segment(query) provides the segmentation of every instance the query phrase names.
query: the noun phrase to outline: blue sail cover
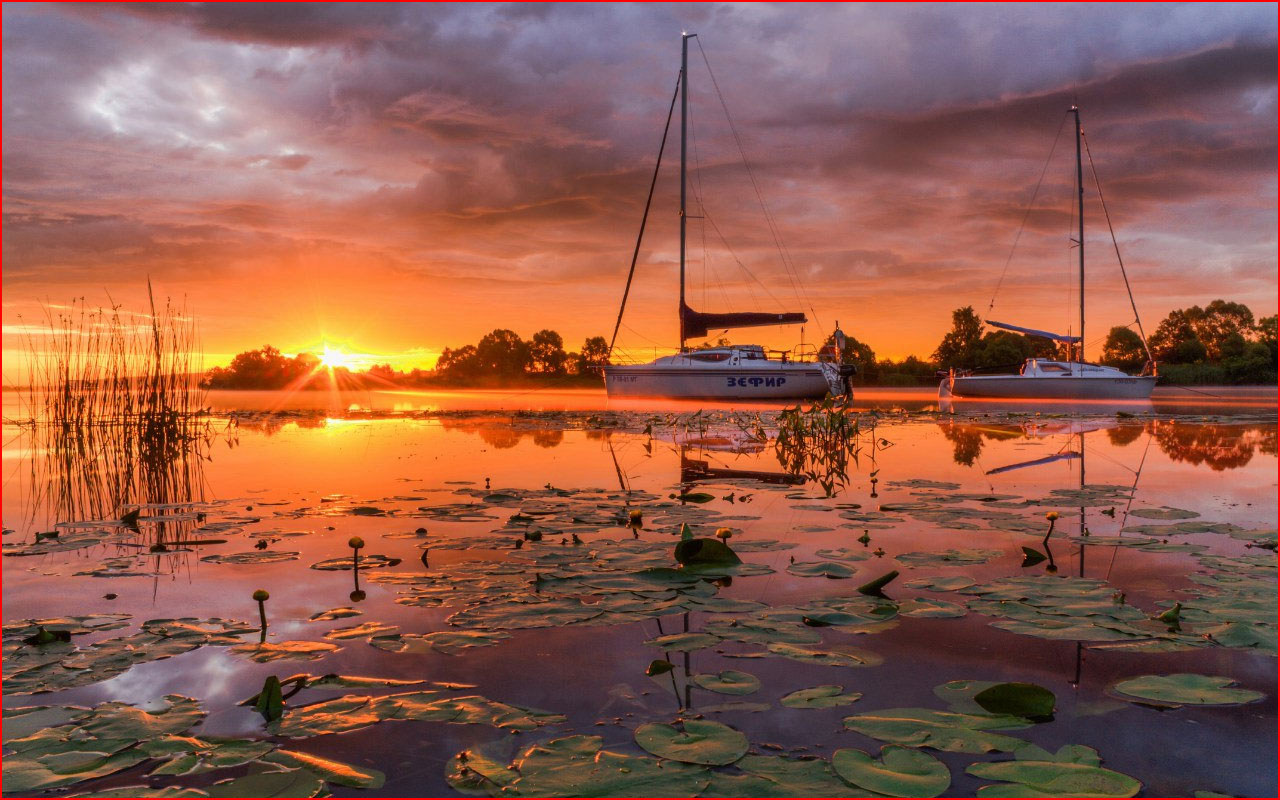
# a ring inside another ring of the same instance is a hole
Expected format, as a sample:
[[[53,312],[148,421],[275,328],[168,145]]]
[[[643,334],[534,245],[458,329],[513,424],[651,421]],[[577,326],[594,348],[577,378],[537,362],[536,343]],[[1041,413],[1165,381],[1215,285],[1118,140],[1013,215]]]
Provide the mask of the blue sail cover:
[[[994,321],[988,320],[987,325],[1028,335],[1041,337],[1065,343],[1076,343],[1080,341],[1080,337],[1064,335],[1040,330],[1027,328]]]

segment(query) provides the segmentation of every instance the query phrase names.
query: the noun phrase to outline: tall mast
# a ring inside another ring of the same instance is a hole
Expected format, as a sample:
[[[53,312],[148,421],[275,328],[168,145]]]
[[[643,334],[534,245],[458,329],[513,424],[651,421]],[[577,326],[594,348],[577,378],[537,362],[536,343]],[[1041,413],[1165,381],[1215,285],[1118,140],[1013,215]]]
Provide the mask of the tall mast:
[[[1082,133],[1078,106],[1073,104],[1070,110],[1074,115],[1076,134],[1077,168],[1078,214],[1079,293],[1079,332],[1078,361],[1082,366],[1084,362],[1085,330],[1085,304],[1084,295],[1085,291],[1084,254],[1084,195],[1081,146],[1082,142]]]
[[[680,270],[679,309],[681,352],[685,349],[686,332],[685,325],[686,226],[687,222],[686,206],[687,177],[687,123],[688,101],[688,39],[697,34],[682,33],[681,89],[681,148],[680,171],[680,201],[679,208],[680,248],[679,256]]]

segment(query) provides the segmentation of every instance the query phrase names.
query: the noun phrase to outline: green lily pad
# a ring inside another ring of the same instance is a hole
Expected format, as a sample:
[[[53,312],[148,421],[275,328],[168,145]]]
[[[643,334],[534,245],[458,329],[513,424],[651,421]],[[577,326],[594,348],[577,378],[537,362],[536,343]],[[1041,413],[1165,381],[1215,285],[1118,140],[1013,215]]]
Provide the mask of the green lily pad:
[[[904,617],[917,618],[956,618],[963,617],[968,613],[968,609],[964,606],[946,601],[921,597],[907,600],[899,604],[899,615]]]
[[[1033,719],[1051,716],[1054,710],[1056,699],[1055,695],[1049,690],[1034,684],[1017,682],[995,684],[976,693],[973,699],[982,709],[991,714],[1016,716]]]
[[[660,757],[688,763],[718,766],[732,764],[746,754],[749,744],[745,735],[729,726],[714,721],[689,719],[682,722],[683,732],[670,725],[658,723],[646,723],[635,730],[635,742],[648,752]]]
[[[299,768],[304,769],[320,777],[326,782],[359,789],[379,789],[385,784],[385,774],[377,770],[359,767],[346,763],[323,758],[302,752],[285,750],[277,750],[261,758],[264,762],[283,765],[287,768]]]
[[[891,744],[881,748],[879,760],[859,749],[838,749],[832,755],[831,762],[834,770],[843,779],[875,793],[896,797],[936,797],[950,787],[950,772],[946,765],[931,755],[923,751]]]
[[[597,736],[576,735],[529,747],[513,765],[520,777],[503,788],[503,795],[539,797],[690,797],[700,794],[711,780],[711,772],[700,765],[620,754],[601,749],[602,739]]]
[[[215,783],[204,790],[209,797],[238,798],[252,797],[257,798],[282,797],[301,798],[317,797],[326,791],[326,783],[321,777],[306,769],[287,770],[252,773],[241,777]]]
[[[948,576],[917,578],[905,583],[904,587],[908,588],[935,591],[956,591],[975,586],[977,582],[970,577],[956,575],[958,576]]]
[[[201,562],[223,564],[264,564],[295,560],[299,557],[300,553],[295,552],[260,550],[246,552],[223,554],[213,554],[201,557]]]
[[[842,563],[831,561],[816,561],[814,562],[797,562],[790,564],[787,568],[787,572],[803,577],[824,577],[834,579],[850,578],[856,573],[855,569]]]
[[[285,641],[274,643],[270,642],[243,644],[231,648],[231,652],[243,655],[258,663],[266,663],[282,660],[314,660],[338,651],[338,646],[326,643],[305,641]]]
[[[1147,675],[1118,682],[1113,688],[1124,699],[1134,699],[1162,704],[1184,705],[1221,705],[1250,703],[1264,698],[1266,694],[1256,691],[1232,687],[1236,680],[1226,677],[1182,673],[1166,675]]]
[[[714,675],[708,674],[695,674],[692,679],[695,684],[704,689],[721,694],[732,695],[744,695],[751,694],[759,690],[762,684],[758,678],[748,673],[734,670],[726,670]]]
[[[1195,518],[1201,516],[1197,512],[1181,509],[1165,507],[1166,508],[1142,508],[1134,509],[1129,512],[1131,516],[1149,519],[1166,520],[1179,520]]]
[[[822,685],[796,691],[783,696],[780,701],[783,706],[794,708],[828,708],[852,704],[861,697],[863,693],[855,692],[844,693],[843,686],[839,685]]]
[[[812,648],[786,643],[772,643],[767,646],[770,653],[794,660],[833,666],[860,667],[876,666],[883,663],[883,658],[876,654],[866,650],[845,645],[833,645],[823,648]]]
[[[866,791],[849,785],[838,777],[827,760],[812,758],[794,758],[749,755],[742,758],[736,765],[746,776],[730,776],[717,772],[712,787],[702,796],[745,797],[866,797]],[[711,788],[720,790],[713,795]]]
[[[1012,752],[1027,743],[1023,740],[990,731],[1026,728],[1034,724],[1024,718],[1011,716],[975,715],[918,708],[899,708],[861,714],[845,718],[844,726],[881,741],[915,747],[927,747],[950,752],[984,753],[997,751]]]
[[[357,625],[332,629],[325,634],[325,638],[335,640],[343,640],[363,638],[398,630],[398,626],[390,625],[375,621],[369,621]]]
[[[370,554],[358,556],[358,568],[362,570],[393,566],[401,563],[401,559],[379,554]],[[322,561],[312,564],[309,568],[324,571],[339,571],[356,569],[356,565],[352,556],[343,556]]]
[[[455,754],[447,763],[446,780],[452,788],[461,793],[478,796],[495,796],[521,776],[518,771],[507,765],[509,758],[506,754],[511,750],[510,743],[504,739],[486,743]]]
[[[585,622],[604,613],[604,609],[598,606],[586,605],[576,598],[556,598],[547,600],[501,601],[474,606],[452,615],[447,621],[454,626],[494,629],[521,629],[551,627]]]
[[[723,643],[719,637],[708,633],[700,632],[689,632],[663,635],[643,643],[670,652],[689,652],[707,648]]]
[[[1096,751],[1086,747],[1069,745],[1063,747],[1054,755],[1037,746],[1029,745],[1015,752],[1015,760],[972,764],[965,771],[981,779],[1006,781],[1007,783],[979,787],[978,797],[1132,797],[1141,790],[1143,783],[1127,775],[1100,767]]]
[[[895,557],[899,562],[912,566],[940,566],[969,565],[985,563],[1003,555],[1003,551],[990,549],[974,549],[964,550],[949,549],[938,551],[929,551],[905,553]]]
[[[385,720],[415,720],[483,724],[514,731],[532,730],[540,726],[565,721],[563,716],[529,708],[493,701],[477,695],[458,697],[446,695],[439,691],[428,690],[376,697],[349,695],[304,706],[287,707],[283,717],[267,728],[277,735],[294,738],[346,732],[366,727]]]
[[[441,631],[428,634],[393,634],[373,636],[368,642],[374,647],[391,652],[402,653],[418,653],[434,651],[450,655],[456,655],[468,648],[497,645],[500,641],[511,638],[511,635],[500,631]]]
[[[333,621],[339,619],[361,615],[363,611],[348,607],[340,607],[321,612],[316,613],[309,618],[310,621]]]
[[[675,560],[683,566],[710,568],[727,567],[740,564],[741,560],[731,548],[720,540],[712,538],[693,538],[679,542],[676,546],[674,553]]]
[[[861,561],[870,559],[873,555],[865,549],[858,549],[844,547],[832,549],[820,549],[815,552],[816,556],[822,559],[826,559],[840,561]]]

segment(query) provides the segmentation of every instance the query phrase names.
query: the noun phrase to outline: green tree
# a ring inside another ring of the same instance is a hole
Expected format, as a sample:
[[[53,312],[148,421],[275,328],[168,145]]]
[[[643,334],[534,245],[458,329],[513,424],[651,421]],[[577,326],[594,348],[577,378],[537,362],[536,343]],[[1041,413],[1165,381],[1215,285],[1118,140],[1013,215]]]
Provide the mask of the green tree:
[[[260,349],[242,352],[236,355],[227,368],[214,368],[209,371],[202,382],[205,387],[217,389],[279,389],[306,378],[316,371],[319,362],[314,354],[301,353],[292,358],[286,357],[275,347],[267,345]]]
[[[1232,346],[1238,353],[1243,348],[1232,337],[1238,337],[1242,342],[1246,334],[1254,333],[1254,317],[1252,311],[1243,304],[1218,299],[1211,302],[1202,310],[1196,306],[1188,310],[1188,317],[1198,337],[1205,347],[1208,359],[1216,362],[1230,356],[1223,349]]]
[[[563,347],[563,340],[560,334],[550,329],[544,329],[534,334],[529,344],[530,355],[534,371],[541,374],[554,375],[561,375],[565,373],[568,356]]]
[[[1101,363],[1128,371],[1140,369],[1146,363],[1146,353],[1140,336],[1129,327],[1117,326],[1112,328],[1108,334],[1104,345]]]
[[[982,322],[971,305],[952,311],[953,327],[944,337],[933,354],[933,360],[941,367],[975,367],[974,356],[982,336]]]
[[[1192,322],[1192,317],[1203,313],[1197,306],[1190,310],[1176,309],[1160,322],[1148,340],[1154,357],[1157,361],[1175,364],[1199,363],[1205,360],[1208,352],[1198,336]]]
[[[586,374],[597,371],[601,367],[609,364],[609,344],[601,335],[585,339],[581,352],[577,358],[577,374]]]
[[[1257,320],[1255,330],[1258,341],[1267,347],[1269,351],[1271,361],[1274,365],[1277,360],[1277,314]]]
[[[457,349],[444,348],[436,364],[436,371],[439,376],[447,380],[470,380],[479,374],[480,368],[476,353],[476,347],[472,345],[466,345]]]
[[[481,375],[508,378],[525,374],[531,363],[530,346],[513,331],[506,329],[496,329],[481,338],[475,349],[476,362]]]

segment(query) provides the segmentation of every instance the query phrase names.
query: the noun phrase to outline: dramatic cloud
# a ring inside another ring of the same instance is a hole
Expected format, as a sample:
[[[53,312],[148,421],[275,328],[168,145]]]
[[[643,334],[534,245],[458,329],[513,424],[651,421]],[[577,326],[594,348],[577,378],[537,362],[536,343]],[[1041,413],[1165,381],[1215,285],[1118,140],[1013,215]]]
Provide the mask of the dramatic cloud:
[[[1066,109],[1079,102],[1090,149],[1141,309],[1150,326],[1172,308],[1223,297],[1276,313],[1276,17],[1267,5],[655,5],[216,4],[8,5],[4,6],[4,324],[32,316],[36,298],[111,295],[134,303],[148,275],[165,294],[187,297],[214,358],[270,342],[290,351],[329,337],[366,352],[429,354],[473,340],[493,327],[560,330],[570,345],[611,328],[677,73],[680,31],[692,30],[690,299],[709,310],[778,308],[811,311],[810,341],[836,321],[885,357],[930,353],[956,306],[972,304],[985,315],[998,282],[994,313],[1050,329],[1070,324],[1073,139]],[[634,353],[675,343],[677,138],[669,142],[622,339]],[[1087,206],[1091,340],[1132,319],[1097,199]],[[789,347],[799,331],[761,329],[764,342]]]

